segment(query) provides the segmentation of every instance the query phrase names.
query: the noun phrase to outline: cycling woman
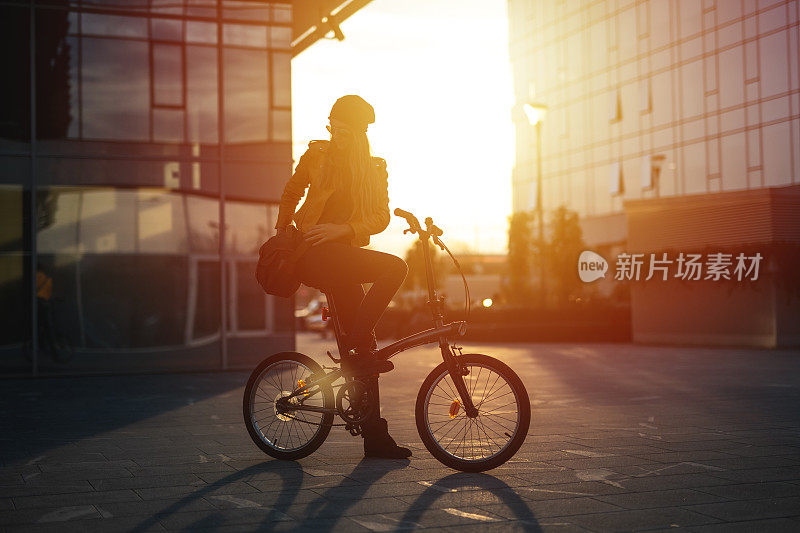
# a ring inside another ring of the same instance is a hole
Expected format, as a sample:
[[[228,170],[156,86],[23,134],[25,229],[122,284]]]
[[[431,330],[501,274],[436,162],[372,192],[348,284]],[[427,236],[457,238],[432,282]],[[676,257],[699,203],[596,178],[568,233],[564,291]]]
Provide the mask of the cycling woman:
[[[280,232],[293,221],[311,247],[297,260],[297,273],[303,283],[332,294],[345,335],[345,346],[356,351],[356,357],[351,360],[342,354],[343,371],[368,374],[375,406],[372,416],[361,423],[365,456],[403,459],[411,455],[410,449],[398,446],[388,433],[386,420],[380,417],[377,373],[393,369],[391,361],[375,361],[373,357],[377,344],[374,334],[375,326],[407,275],[408,267],[403,259],[394,255],[364,248],[370,241],[370,236],[382,232],[389,224],[388,178],[385,160],[371,156],[366,129],[375,119],[373,107],[357,95],[347,95],[338,99],[332,107],[327,128],[331,136],[330,141],[311,141],[284,190],[275,227]],[[294,210],[307,188],[308,194],[300,209]],[[362,285],[365,281],[373,284],[365,296]]]

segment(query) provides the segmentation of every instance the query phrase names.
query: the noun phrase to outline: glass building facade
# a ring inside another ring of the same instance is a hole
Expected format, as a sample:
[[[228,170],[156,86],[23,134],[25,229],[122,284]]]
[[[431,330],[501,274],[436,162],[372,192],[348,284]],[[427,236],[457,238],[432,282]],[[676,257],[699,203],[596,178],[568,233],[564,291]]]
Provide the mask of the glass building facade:
[[[579,214],[585,244],[612,262],[618,253],[689,252],[704,249],[740,253],[747,247],[765,255],[764,276],[755,284],[682,284],[678,281],[629,283],[633,341],[656,343],[797,346],[800,342],[800,301],[787,280],[796,279],[792,261],[800,246],[800,0],[605,0],[592,2],[536,0],[508,0],[510,47],[516,104],[546,106],[539,139],[522,112],[515,113],[517,141],[512,190],[514,212],[536,209],[538,197],[537,143],[541,143],[541,203],[545,215],[562,205]],[[609,277],[587,287],[607,296],[623,286]]]
[[[800,68],[798,34],[798,0],[609,0],[593,2],[534,0],[508,0],[510,47],[517,103],[542,102],[548,108],[542,127],[542,202],[547,210],[563,204],[586,218],[595,218],[613,232],[613,215],[624,217],[623,201],[792,185],[800,183]],[[536,203],[535,133],[522,117],[516,127],[517,139],[513,211],[531,209]]]
[[[39,0],[35,2],[0,1],[0,41],[2,45],[3,96],[0,111],[0,368],[2,375],[250,367],[269,353],[294,347],[293,300],[264,295],[253,277],[260,245],[271,235],[280,196],[291,171],[290,45],[292,38],[292,7],[289,3],[215,0]]]

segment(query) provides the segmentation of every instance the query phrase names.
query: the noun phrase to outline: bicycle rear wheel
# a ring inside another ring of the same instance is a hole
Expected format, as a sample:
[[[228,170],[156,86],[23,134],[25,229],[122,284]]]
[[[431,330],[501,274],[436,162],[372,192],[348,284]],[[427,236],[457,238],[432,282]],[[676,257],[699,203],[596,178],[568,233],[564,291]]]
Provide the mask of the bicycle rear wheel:
[[[416,423],[421,440],[432,455],[448,467],[467,472],[478,472],[497,467],[512,457],[519,449],[526,437],[530,422],[530,401],[523,383],[512,369],[497,359],[481,354],[465,354],[459,359],[469,373],[462,377],[478,413],[473,419],[467,416],[453,379],[446,364],[442,363],[431,372],[421,386],[416,403]]]
[[[325,373],[316,362],[307,356],[296,352],[282,352],[267,358],[252,372],[244,391],[243,404],[243,416],[248,432],[255,443],[268,455],[283,460],[295,460],[310,455],[323,443],[330,431],[334,416],[332,412],[324,413],[294,410],[280,412],[275,403],[279,398],[289,396],[293,390],[312,381],[312,375],[321,376]],[[329,384],[317,391],[311,390],[309,395],[296,396],[289,401],[295,404],[331,409],[335,408],[333,389]]]

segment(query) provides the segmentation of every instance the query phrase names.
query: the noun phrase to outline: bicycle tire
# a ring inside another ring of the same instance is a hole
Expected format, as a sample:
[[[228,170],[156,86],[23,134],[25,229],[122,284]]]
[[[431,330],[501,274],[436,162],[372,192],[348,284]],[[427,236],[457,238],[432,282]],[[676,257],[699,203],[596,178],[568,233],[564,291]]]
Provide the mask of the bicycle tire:
[[[261,429],[263,421],[269,416],[269,410],[260,420],[255,417],[259,410],[255,408],[256,392],[260,391],[260,384],[269,369],[282,365],[298,364],[308,370],[308,375],[324,375],[322,367],[309,357],[297,352],[281,352],[268,357],[255,368],[249,378],[243,394],[243,414],[246,427],[251,438],[258,447],[268,455],[281,460],[296,460],[310,455],[320,447],[327,437],[330,431],[334,417],[333,413],[321,413],[319,423],[299,421],[301,416],[305,419],[305,412],[295,411],[295,413],[303,413],[292,421],[299,424],[309,424],[310,429],[316,426],[315,431],[306,443],[290,449],[283,449],[275,445]],[[335,409],[334,391],[330,385],[324,385],[321,390],[322,406],[327,409]],[[282,422],[286,423],[275,410],[274,417]],[[268,410],[269,402],[264,401],[264,406],[260,411]],[[298,426],[303,434],[306,434],[302,426]],[[284,391],[292,389],[279,387]]]
[[[446,364],[442,363],[432,370],[421,385],[417,398],[415,409],[415,416],[418,433],[424,445],[435,458],[448,467],[465,472],[482,472],[502,465],[516,453],[525,441],[530,424],[531,410],[529,397],[526,388],[519,377],[509,366],[495,358],[481,354],[463,354],[460,358],[461,363],[472,371],[476,368],[489,369],[503,379],[513,393],[517,410],[517,418],[513,429],[514,433],[503,446],[499,447],[484,430],[496,422],[486,422],[483,429],[478,428],[475,434],[479,443],[478,449],[484,449],[490,445],[497,445],[498,451],[485,458],[469,459],[457,455],[458,446],[453,454],[448,450],[448,446],[438,442],[445,439],[441,435],[437,438],[431,428],[431,424],[441,424],[443,428],[447,426],[447,419],[431,422],[431,400],[439,383],[445,383],[450,374]],[[452,422],[459,418],[466,420],[475,420],[477,425],[481,415],[482,399],[479,406],[479,416],[475,419],[470,419],[460,410],[456,416],[452,416],[452,408],[447,412]],[[472,389],[476,389],[481,381],[482,369]],[[457,398],[456,393],[450,395],[454,405]],[[456,436],[461,435],[460,429],[456,429]],[[472,394],[474,403],[478,404],[474,394]],[[465,425],[464,433],[466,441],[467,430]],[[485,417],[489,416],[488,404]],[[485,389],[490,384],[486,381]],[[485,438],[480,436],[482,430]],[[471,438],[473,446],[475,440]]]

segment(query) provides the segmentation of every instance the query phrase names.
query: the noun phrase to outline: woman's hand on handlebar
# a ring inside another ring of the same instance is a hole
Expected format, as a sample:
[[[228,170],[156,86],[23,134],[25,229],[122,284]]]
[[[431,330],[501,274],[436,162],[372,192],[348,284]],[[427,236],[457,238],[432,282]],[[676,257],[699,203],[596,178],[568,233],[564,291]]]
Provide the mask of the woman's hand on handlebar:
[[[311,226],[303,235],[304,240],[312,246],[326,242],[332,241],[344,237],[353,237],[351,225],[343,224],[324,223]]]

